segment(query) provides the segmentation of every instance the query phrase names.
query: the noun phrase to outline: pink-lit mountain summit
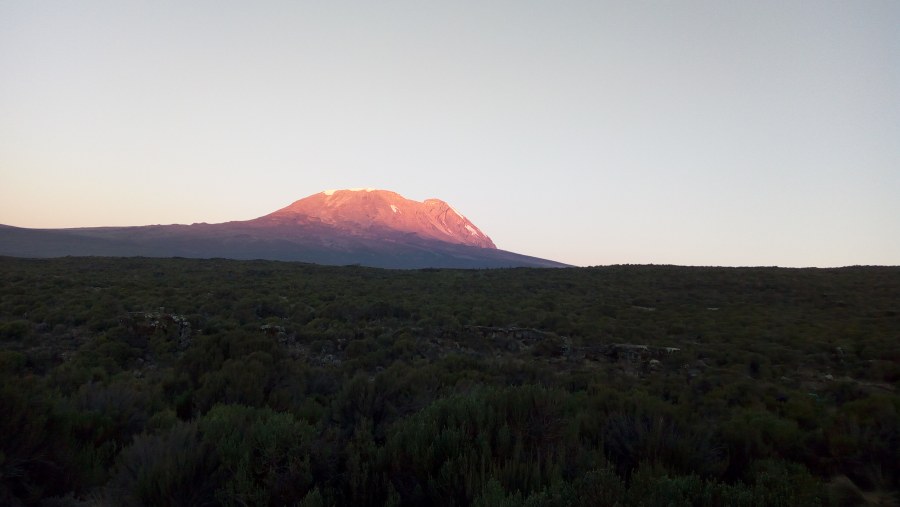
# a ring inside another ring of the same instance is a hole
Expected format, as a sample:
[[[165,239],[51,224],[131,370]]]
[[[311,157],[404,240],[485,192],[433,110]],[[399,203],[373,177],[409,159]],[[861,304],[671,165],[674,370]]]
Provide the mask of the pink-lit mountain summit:
[[[564,264],[498,249],[489,236],[448,203],[438,199],[428,199],[423,202],[411,200],[391,191],[368,189],[326,190],[299,200],[274,212],[255,219],[214,224],[167,225],[62,229],[27,229],[0,225],[0,255],[25,257],[90,256],[128,256],[257,259],[307,262],[336,265],[354,264],[390,268],[484,268],[511,267],[564,267]]]
[[[423,202],[408,199],[392,191],[371,189],[347,189],[343,190],[329,190],[309,196],[257,220],[283,224],[302,224],[315,223],[326,224],[351,235],[386,238],[398,234],[412,234],[421,238],[485,248],[497,249],[493,241],[476,226],[452,206],[439,199],[428,199]]]

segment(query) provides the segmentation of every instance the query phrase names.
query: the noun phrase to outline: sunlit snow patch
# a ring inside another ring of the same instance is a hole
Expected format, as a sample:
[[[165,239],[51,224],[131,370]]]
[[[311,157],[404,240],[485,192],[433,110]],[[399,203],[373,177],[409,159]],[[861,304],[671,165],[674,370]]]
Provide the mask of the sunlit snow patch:
[[[458,215],[461,218],[465,219],[465,217],[457,210],[451,205],[448,202],[448,205],[452,211]]]

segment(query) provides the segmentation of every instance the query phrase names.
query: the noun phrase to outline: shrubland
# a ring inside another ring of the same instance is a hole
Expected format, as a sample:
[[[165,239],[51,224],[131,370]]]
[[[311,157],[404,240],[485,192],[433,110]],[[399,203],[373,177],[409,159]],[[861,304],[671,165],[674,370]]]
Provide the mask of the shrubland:
[[[257,261],[120,258],[67,258],[44,260],[0,258],[0,505],[748,505],[897,505],[900,501],[900,267],[852,267],[836,269],[723,268],[630,266],[560,269],[445,270],[398,271]]]

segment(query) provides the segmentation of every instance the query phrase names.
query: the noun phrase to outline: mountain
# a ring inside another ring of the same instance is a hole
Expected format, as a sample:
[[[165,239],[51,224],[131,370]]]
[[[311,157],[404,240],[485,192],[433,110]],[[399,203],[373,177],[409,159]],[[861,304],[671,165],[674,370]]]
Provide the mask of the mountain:
[[[421,238],[485,248],[497,249],[491,239],[448,203],[438,199],[428,199],[423,202],[411,200],[391,191],[370,189],[348,189],[344,190],[329,190],[301,199],[286,207],[253,221],[260,224],[273,225],[294,225],[325,224],[351,235],[387,239],[398,239],[405,235],[413,234]]]
[[[326,190],[299,200],[274,212],[255,219],[214,224],[168,225],[58,229],[31,229],[0,225],[0,255],[24,257],[93,256],[133,256],[286,260],[337,265],[355,264],[391,268],[430,268],[566,267],[560,263],[498,249],[491,239],[456,209],[440,199],[428,199],[423,202],[407,199],[395,192],[371,189]]]

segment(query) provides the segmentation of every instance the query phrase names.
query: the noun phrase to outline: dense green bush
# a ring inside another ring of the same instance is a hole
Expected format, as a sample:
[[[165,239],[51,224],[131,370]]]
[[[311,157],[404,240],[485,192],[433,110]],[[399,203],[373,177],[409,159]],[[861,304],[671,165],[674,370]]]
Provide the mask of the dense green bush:
[[[309,448],[314,429],[304,422],[295,420],[291,414],[278,413],[266,408],[259,409],[238,405],[217,405],[200,419],[199,426],[203,441],[216,451],[224,478],[224,485],[216,493],[216,498],[223,505],[283,505],[304,496],[312,484]]]
[[[113,504],[131,506],[152,505],[193,506],[214,505],[216,493],[222,479],[215,448],[202,440],[197,432],[197,424],[179,422],[160,435],[143,434],[136,436],[133,442],[120,453],[113,469],[111,478],[105,492],[108,501]]]
[[[900,355],[899,268],[863,267],[821,270],[631,266],[551,270],[440,270],[400,271],[256,261],[74,258],[37,260],[0,258],[0,505],[527,505],[712,506],[897,504],[900,485]]]

